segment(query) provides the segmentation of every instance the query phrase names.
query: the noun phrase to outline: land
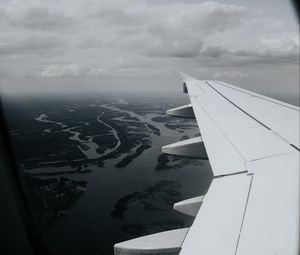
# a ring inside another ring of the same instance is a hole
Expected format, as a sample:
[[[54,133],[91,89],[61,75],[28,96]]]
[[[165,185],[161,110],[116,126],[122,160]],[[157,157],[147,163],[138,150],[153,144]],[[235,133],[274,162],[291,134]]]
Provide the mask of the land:
[[[172,207],[175,202],[181,200],[181,195],[179,191],[181,185],[176,181],[163,180],[165,181],[158,182],[154,185],[147,188],[141,192],[136,192],[126,195],[118,200],[114,208],[111,212],[111,216],[115,218],[122,219],[127,210],[131,207],[143,207],[144,210],[151,211],[167,211],[167,207]]]
[[[42,227],[47,227],[54,223],[56,220],[69,212],[70,208],[75,201],[86,192],[87,183],[83,181],[75,181],[68,178],[63,177],[46,179],[39,178],[24,174],[23,177],[25,183],[28,188],[27,190],[31,199],[29,200],[32,209],[36,218]]]
[[[82,168],[86,167],[91,164],[95,164],[103,168],[105,160],[119,157],[124,154],[135,149],[135,153],[131,154],[116,165],[119,167],[124,167],[145,150],[151,147],[151,143],[150,134],[160,135],[159,129],[150,124],[145,122],[141,122],[136,118],[132,118],[128,114],[109,110],[100,107],[78,107],[71,111],[68,108],[53,112],[47,112],[47,118],[43,118],[43,122],[35,120],[40,116],[40,111],[35,114],[31,113],[29,117],[21,116],[21,123],[18,121],[18,128],[12,129],[12,135],[17,158],[23,169],[34,169],[41,166],[46,167],[55,167],[70,166],[80,172]],[[91,141],[97,145],[96,153],[99,153],[98,157],[90,158],[81,152],[88,149],[87,144]],[[102,118],[104,122],[117,132],[120,145],[109,153],[104,154],[105,151],[113,149],[118,141],[113,137],[111,129],[96,120],[101,113],[105,113]],[[82,141],[70,139],[73,135],[70,131],[79,133],[78,138]],[[123,121],[114,121],[118,118]],[[61,123],[60,127],[57,123]]]
[[[161,131],[156,124],[163,124],[166,128],[180,132],[193,127],[193,124],[170,117],[165,114],[166,109],[174,107],[168,100],[160,100],[153,103],[153,99],[129,98],[130,104],[110,97],[96,97],[89,100],[84,100],[69,98],[50,99],[46,98],[21,100],[15,99],[7,104],[8,118],[15,154],[18,164],[20,173],[24,178],[28,190],[29,198],[37,219],[43,228],[50,226],[58,219],[68,214],[74,203],[84,195],[89,183],[77,177],[90,174],[92,167],[104,168],[108,162],[114,162],[114,166],[119,169],[126,168],[146,151],[152,148],[153,137],[161,137]],[[127,210],[135,206],[150,212],[165,212],[171,209],[173,203],[180,200],[180,183],[164,180],[139,192],[135,192],[124,196],[117,201],[110,215],[115,219],[122,219]],[[159,154],[155,171],[160,171],[182,166],[188,162],[183,159]],[[124,232],[133,233],[143,232],[143,226],[129,224],[122,227]],[[182,226],[182,222],[170,222],[165,224],[172,226]],[[158,223],[152,222],[152,230],[156,229]],[[72,175],[77,175],[74,179]]]

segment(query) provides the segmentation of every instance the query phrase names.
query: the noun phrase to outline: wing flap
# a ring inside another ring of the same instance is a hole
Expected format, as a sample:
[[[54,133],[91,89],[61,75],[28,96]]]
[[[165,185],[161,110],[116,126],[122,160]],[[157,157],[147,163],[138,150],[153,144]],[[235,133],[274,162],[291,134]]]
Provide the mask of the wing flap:
[[[208,192],[205,196],[201,207],[184,241],[180,255],[188,255],[195,254],[195,250],[199,254],[214,254],[233,255],[235,252],[246,205],[251,183],[252,177],[245,174],[237,174],[239,175],[228,176],[214,179]]]
[[[239,255],[262,254],[287,254],[296,255],[299,251],[299,155],[296,151],[295,153],[267,158],[247,163],[249,171],[253,173],[253,180],[251,190],[240,237],[237,253]]]

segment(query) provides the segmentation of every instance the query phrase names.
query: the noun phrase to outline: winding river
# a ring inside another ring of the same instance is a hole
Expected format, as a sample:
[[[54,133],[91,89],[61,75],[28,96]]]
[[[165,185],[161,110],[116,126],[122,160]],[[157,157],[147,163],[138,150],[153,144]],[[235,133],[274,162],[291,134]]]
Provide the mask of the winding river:
[[[114,137],[117,141],[117,143],[115,147],[111,149],[107,149],[104,153],[98,153],[97,150],[99,147],[97,143],[93,142],[93,136],[86,137],[88,138],[86,139],[80,139],[81,132],[73,130],[82,126],[69,127],[68,125],[67,125],[61,122],[57,122],[55,121],[49,120],[47,115],[45,114],[41,114],[34,120],[47,123],[52,123],[58,125],[62,128],[61,132],[67,132],[73,135],[69,137],[70,140],[77,141],[84,146],[77,146],[80,151],[88,158],[91,159],[95,159],[106,155],[119,147],[121,143],[119,138],[118,133],[115,129],[100,119],[104,112],[103,112],[97,117],[97,121],[103,124],[111,129],[111,134],[106,134],[109,135],[113,135]],[[52,131],[50,127],[49,129],[45,129],[44,132],[51,133],[51,132],[55,132],[57,131]]]

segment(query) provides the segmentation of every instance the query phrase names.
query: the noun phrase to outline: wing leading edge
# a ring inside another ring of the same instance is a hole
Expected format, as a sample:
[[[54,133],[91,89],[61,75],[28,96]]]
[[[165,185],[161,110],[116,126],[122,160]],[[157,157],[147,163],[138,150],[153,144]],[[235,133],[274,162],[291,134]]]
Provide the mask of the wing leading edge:
[[[214,174],[214,178],[207,194],[200,198],[180,202],[181,212],[189,212],[189,215],[195,215],[194,222],[187,232],[186,228],[180,231],[167,233],[164,237],[180,234],[176,246],[176,251],[169,253],[161,246],[153,245],[147,246],[148,239],[147,235],[142,239],[147,247],[139,250],[131,247],[131,251],[122,252],[122,245],[117,245],[118,254],[177,254],[183,255],[200,254],[229,254],[233,255],[262,254],[286,254],[295,255],[299,253],[299,108],[219,81],[198,80],[185,74],[181,74],[184,85],[184,91],[189,94],[191,104],[167,111],[172,116],[196,118],[201,136],[194,141],[190,140],[163,147],[163,152],[185,156],[190,153],[201,158],[208,157]],[[193,153],[193,149],[200,152]],[[139,245],[140,239],[136,239]]]

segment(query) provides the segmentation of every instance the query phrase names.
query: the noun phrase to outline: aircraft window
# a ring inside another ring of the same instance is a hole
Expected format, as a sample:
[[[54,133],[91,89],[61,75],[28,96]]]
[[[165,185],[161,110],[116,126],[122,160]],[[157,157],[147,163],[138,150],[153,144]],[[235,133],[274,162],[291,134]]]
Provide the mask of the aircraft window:
[[[293,104],[299,104],[299,88],[289,87],[283,94],[281,85],[287,80],[286,86],[298,82],[299,54],[298,27],[290,4],[284,3],[281,7],[262,5],[256,1],[250,4],[227,0],[223,3],[198,1],[145,1],[132,3],[116,0],[114,5],[95,0],[92,6],[79,1],[52,3],[43,0],[38,7],[31,1],[20,6],[17,1],[4,1],[0,11],[1,28],[0,49],[0,86],[5,119],[0,122],[7,124],[18,174],[34,222],[32,227],[43,241],[49,254],[95,254],[112,255],[114,243],[157,232],[191,226],[194,218],[174,211],[173,206],[177,201],[206,194],[213,177],[209,161],[162,154],[161,146],[199,136],[199,129],[195,119],[173,117],[166,114],[166,110],[190,103],[188,96],[182,93],[182,87],[174,72],[181,70],[214,79],[225,80],[244,87],[259,81],[267,86],[257,86],[255,90],[268,91],[270,84],[275,84],[272,93]],[[262,69],[266,70],[263,74],[258,72]]]

